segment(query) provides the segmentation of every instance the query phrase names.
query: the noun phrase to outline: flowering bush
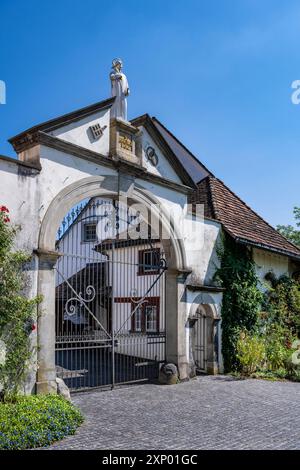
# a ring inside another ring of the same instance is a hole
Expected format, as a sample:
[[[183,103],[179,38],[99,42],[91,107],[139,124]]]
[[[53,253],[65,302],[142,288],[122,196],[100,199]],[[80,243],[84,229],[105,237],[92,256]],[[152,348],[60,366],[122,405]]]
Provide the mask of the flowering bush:
[[[60,396],[54,395],[23,396],[18,397],[15,403],[8,403],[0,404],[0,449],[15,450],[25,449],[48,446],[55,441],[59,440],[68,435],[74,434],[77,428],[82,423],[83,418],[79,410]]]
[[[27,370],[32,354],[32,348],[30,338],[30,334],[35,326],[35,310],[39,299],[29,299],[22,294],[26,281],[23,266],[29,259],[28,255],[22,252],[12,250],[14,239],[17,231],[11,226],[9,216],[9,211],[7,207],[2,205],[0,209],[0,319],[0,329],[1,355],[2,359],[0,363],[0,399],[6,400],[19,393],[25,379]]]
[[[9,209],[5,206],[0,206],[0,211],[2,214],[4,224],[5,223],[11,222],[10,221],[10,219],[8,215],[7,214],[9,213]]]

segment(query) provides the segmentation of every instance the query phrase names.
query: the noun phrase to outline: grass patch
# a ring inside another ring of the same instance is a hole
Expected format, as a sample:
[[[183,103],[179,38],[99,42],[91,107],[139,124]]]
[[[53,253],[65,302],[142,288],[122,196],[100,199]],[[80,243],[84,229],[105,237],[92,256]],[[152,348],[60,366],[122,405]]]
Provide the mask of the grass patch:
[[[34,396],[19,396],[14,403],[0,403],[0,449],[15,450],[27,449],[47,446],[55,441],[60,440],[68,435],[74,434],[78,426],[83,422],[83,418],[79,410],[72,404],[60,396],[54,395],[38,395]]]

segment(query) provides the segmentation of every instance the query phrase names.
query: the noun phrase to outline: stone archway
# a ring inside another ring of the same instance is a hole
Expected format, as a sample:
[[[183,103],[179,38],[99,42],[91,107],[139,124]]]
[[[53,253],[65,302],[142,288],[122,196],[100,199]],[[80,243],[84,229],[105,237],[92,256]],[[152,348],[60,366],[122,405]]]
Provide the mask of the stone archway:
[[[139,203],[150,209],[158,200],[150,193],[134,185],[134,181],[131,177],[123,176],[99,176],[85,178],[63,189],[52,201],[45,215],[40,228],[38,249],[36,251],[39,260],[38,283],[38,292],[43,299],[39,307],[38,334],[39,347],[38,358],[37,393],[56,393],[55,346],[55,274],[54,267],[59,256],[55,250],[56,232],[65,214],[81,200],[97,196],[111,198],[118,198],[120,194],[126,195],[129,203]],[[187,271],[184,247],[182,241],[176,237],[176,228],[169,225],[169,219],[161,206],[159,211],[152,213],[155,217],[159,218],[159,224],[170,232],[170,240],[161,240],[168,260],[168,270],[166,274],[166,304],[168,308],[166,323],[166,330],[167,342],[166,357],[168,361],[173,362],[178,366],[180,376],[183,380],[188,377],[188,359],[186,355],[185,332],[183,319],[185,314],[183,306],[180,302],[184,287],[178,280],[179,274]]]

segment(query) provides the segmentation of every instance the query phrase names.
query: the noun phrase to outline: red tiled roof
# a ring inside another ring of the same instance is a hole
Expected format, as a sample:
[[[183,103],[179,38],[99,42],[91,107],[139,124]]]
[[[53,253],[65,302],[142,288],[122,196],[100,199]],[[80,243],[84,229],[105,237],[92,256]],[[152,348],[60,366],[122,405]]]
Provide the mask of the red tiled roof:
[[[197,184],[197,189],[191,197],[190,202],[204,204],[204,213],[205,217],[214,219],[220,222],[228,233],[237,241],[253,245],[268,250],[278,252],[294,258],[300,258],[300,249],[290,242],[265,221],[248,206],[221,181],[214,177],[208,176]]]

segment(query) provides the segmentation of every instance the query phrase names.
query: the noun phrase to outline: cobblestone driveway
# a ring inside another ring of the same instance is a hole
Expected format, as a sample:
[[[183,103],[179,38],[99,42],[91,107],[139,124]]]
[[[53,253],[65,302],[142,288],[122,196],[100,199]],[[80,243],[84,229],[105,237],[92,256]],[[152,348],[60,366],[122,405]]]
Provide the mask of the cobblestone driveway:
[[[128,387],[105,392],[97,391],[73,395],[73,402],[80,407],[86,418],[85,422],[76,434],[51,447],[51,449],[169,449],[300,449],[300,383],[272,382],[257,380],[237,380],[222,376],[205,376],[192,381],[171,386],[164,386],[149,384]]]

